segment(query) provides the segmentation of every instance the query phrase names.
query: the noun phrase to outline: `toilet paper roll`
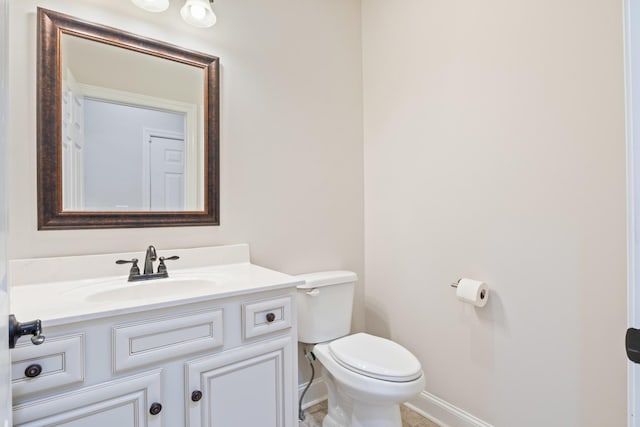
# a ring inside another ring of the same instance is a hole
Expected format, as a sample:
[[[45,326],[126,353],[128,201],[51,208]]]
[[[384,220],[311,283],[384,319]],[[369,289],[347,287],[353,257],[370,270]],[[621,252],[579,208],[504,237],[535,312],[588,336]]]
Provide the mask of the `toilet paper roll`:
[[[456,295],[459,300],[473,305],[477,307],[483,307],[487,302],[489,294],[488,286],[483,282],[476,280],[465,278],[459,280],[457,286]]]

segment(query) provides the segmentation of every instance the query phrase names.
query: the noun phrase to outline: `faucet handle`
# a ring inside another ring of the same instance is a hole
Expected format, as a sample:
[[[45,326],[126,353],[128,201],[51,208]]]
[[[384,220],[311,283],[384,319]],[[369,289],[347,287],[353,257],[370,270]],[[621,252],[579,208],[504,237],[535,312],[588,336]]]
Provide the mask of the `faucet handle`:
[[[141,273],[137,264],[138,262],[138,258],[134,258],[130,260],[118,260],[114,263],[119,264],[126,264],[131,263],[132,265],[129,274],[131,276],[138,275]]]
[[[167,273],[166,265],[165,265],[164,261],[176,260],[179,259],[179,256],[163,257],[162,255],[159,259],[158,273],[162,274],[163,273]]]

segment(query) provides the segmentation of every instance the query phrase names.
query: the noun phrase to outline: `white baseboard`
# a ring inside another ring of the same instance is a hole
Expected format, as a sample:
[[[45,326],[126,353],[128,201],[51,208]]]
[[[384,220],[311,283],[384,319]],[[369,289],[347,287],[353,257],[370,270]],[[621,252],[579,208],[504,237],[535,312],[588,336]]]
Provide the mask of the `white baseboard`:
[[[322,376],[315,379],[314,380],[309,388],[306,393],[303,400],[302,408],[305,409],[327,399],[327,389]],[[298,396],[298,401],[299,399],[308,383],[304,383],[299,385]]]
[[[406,403],[408,407],[443,427],[494,427],[490,424],[485,422],[463,410],[436,396],[423,390],[418,396]]]
[[[416,397],[405,403],[410,408],[424,417],[433,421],[442,427],[493,427],[492,425],[478,418],[442,399],[424,390]],[[327,399],[327,389],[322,377],[315,379],[305,395],[302,406],[303,410]],[[307,384],[307,383],[299,384],[298,400]]]

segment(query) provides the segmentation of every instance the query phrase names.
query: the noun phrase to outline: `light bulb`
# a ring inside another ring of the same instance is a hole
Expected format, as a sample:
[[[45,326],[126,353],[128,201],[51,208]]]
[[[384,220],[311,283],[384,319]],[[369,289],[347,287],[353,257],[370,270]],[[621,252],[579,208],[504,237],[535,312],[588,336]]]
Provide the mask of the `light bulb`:
[[[181,9],[180,13],[185,22],[196,27],[203,28],[210,27],[216,23],[216,17],[212,9],[210,0],[185,0],[185,4]]]
[[[202,20],[206,15],[206,9],[200,4],[195,4],[191,6],[190,11],[191,15],[196,19],[198,20]]]

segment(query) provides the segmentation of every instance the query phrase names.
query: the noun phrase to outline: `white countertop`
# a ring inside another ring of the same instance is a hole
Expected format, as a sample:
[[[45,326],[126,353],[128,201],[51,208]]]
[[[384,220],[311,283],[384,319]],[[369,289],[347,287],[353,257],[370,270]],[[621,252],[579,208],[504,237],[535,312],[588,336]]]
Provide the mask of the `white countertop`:
[[[169,278],[134,282],[127,282],[128,275],[96,277],[97,278],[29,283],[10,287],[10,309],[17,319],[24,322],[38,319],[42,321],[43,327],[47,327],[117,315],[207,301],[265,291],[293,287],[301,283],[301,279],[246,262],[235,263],[192,268],[174,269],[169,268]]]

